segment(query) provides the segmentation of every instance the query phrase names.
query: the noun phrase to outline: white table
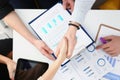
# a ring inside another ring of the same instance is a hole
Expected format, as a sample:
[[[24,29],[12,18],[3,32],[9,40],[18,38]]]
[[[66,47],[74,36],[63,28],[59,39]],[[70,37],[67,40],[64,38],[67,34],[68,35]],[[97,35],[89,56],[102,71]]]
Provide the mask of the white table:
[[[14,38],[13,43],[13,54],[14,52],[13,56],[13,60],[17,62],[17,61],[19,58],[32,59],[33,60],[46,62],[50,63],[51,61],[44,56],[30,43],[25,39],[18,33],[15,31],[13,31],[13,40]],[[31,20],[43,12],[45,10],[24,10],[20,9],[16,10],[16,11],[27,27],[33,34],[35,33],[31,31],[33,30],[31,30],[29,25],[28,24]]]
[[[86,16],[85,22],[85,26],[84,26],[85,28],[92,37],[94,39],[95,39],[98,28],[101,23],[103,24],[107,24],[113,26],[117,27],[115,28],[120,28],[120,11],[110,11],[106,10],[108,11],[96,10],[91,10],[91,12],[90,10]],[[45,57],[30,43],[26,40],[20,35],[15,31],[13,31],[13,36],[14,40],[13,45],[13,54],[14,52],[13,57],[14,61],[17,61],[18,58],[23,58],[35,60],[40,61],[51,63],[52,62]],[[28,29],[30,29],[30,31],[34,34],[31,30],[29,26],[28,23],[34,18],[43,12],[45,10],[21,10],[20,9],[16,10],[16,11],[20,17],[26,25]]]

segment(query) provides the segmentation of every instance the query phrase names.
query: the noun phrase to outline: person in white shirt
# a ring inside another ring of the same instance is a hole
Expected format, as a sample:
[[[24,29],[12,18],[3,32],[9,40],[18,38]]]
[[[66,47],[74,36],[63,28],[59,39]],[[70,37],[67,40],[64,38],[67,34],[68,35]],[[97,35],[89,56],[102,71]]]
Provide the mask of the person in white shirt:
[[[73,10],[72,15],[72,19],[71,19],[69,24],[69,28],[64,36],[68,39],[68,51],[67,58],[70,58],[71,57],[75,46],[77,41],[76,39],[76,35],[77,29],[79,29],[81,24],[83,24],[86,13],[87,15],[88,9],[89,11],[96,0],[75,0],[75,2],[74,4],[74,0],[63,0],[63,6],[66,10],[66,8],[71,9],[72,12]],[[61,47],[62,44],[63,46],[62,40],[59,45],[57,46],[57,50],[58,52]]]

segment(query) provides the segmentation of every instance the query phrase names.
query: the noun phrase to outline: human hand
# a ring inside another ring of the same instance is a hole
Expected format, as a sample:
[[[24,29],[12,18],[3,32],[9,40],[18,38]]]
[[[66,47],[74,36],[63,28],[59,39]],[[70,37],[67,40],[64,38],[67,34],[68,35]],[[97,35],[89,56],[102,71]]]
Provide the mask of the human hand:
[[[54,58],[50,55],[54,52],[43,42],[45,41],[40,40],[36,40],[34,43],[34,44],[43,55],[52,60],[54,60]]]
[[[56,52],[57,57],[58,55],[57,60],[61,60],[64,61],[66,59],[68,46],[68,42],[66,37],[65,36],[62,40],[63,45],[61,45],[61,49],[60,49],[56,51]]]
[[[70,9],[72,12],[74,8],[74,0],[62,0],[63,2],[63,7],[66,9]]]
[[[120,53],[120,36],[116,36],[112,35],[111,36],[107,36],[103,38],[108,42],[105,44],[104,44],[97,46],[97,49],[102,49],[106,52],[112,56],[118,56]]]
[[[70,58],[71,57],[75,46],[77,41],[76,38],[76,34],[77,28],[73,27],[74,26],[70,26],[67,32],[64,37],[66,37],[68,44],[68,49],[67,58]],[[64,43],[62,39],[61,41],[57,47],[57,51],[60,51],[62,47],[60,46],[64,45]],[[57,53],[57,55],[58,55],[58,54]]]
[[[9,76],[11,80],[14,80],[14,76],[16,69],[16,63],[10,59],[7,61],[7,66],[9,74]]]

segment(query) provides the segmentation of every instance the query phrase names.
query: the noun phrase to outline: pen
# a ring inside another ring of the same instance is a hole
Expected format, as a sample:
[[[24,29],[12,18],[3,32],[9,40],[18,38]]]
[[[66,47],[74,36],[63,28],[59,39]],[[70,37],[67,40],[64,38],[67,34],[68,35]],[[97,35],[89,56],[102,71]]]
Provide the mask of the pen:
[[[51,54],[56,60],[57,58],[54,53]]]
[[[104,44],[106,44],[108,42],[102,37],[101,36],[100,41]]]

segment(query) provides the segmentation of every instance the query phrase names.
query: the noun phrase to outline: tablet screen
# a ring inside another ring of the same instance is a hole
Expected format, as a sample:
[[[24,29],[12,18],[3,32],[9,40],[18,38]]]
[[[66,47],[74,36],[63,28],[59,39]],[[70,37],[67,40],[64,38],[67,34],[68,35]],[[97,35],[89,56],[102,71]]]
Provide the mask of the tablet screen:
[[[49,65],[48,64],[48,63],[41,62],[35,61],[24,59],[19,59],[17,63],[17,66],[15,76],[15,80],[36,80],[41,76],[42,76],[43,73],[47,70]]]

